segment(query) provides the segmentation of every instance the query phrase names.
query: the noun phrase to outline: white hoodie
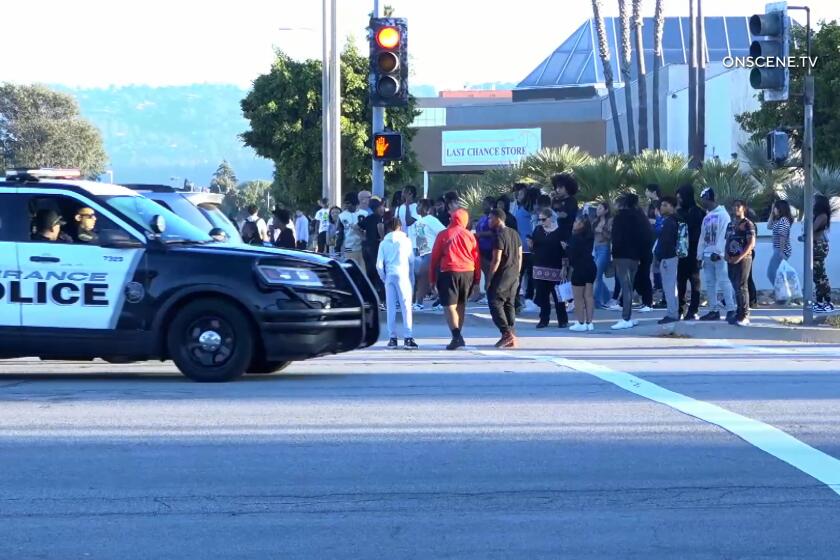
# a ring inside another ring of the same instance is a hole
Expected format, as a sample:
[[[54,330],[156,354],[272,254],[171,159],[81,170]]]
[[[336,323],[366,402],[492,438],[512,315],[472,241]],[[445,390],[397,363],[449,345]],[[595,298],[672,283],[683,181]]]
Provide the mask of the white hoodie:
[[[697,259],[702,260],[715,254],[721,257],[725,256],[725,245],[727,229],[731,221],[730,215],[721,204],[717,208],[709,212],[705,217],[702,223],[701,233],[698,245],[697,254]]]
[[[396,277],[409,280],[413,277],[414,270],[414,253],[410,239],[402,230],[388,233],[380,244],[377,257],[376,268],[379,275],[384,280],[388,277]]]

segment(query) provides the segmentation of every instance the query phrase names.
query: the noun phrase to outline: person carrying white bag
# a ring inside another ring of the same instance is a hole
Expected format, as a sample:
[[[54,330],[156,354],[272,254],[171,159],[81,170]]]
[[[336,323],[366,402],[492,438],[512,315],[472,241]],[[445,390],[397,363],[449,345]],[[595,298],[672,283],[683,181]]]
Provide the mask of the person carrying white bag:
[[[792,265],[786,260],[782,260],[777,269],[774,287],[776,303],[782,304],[794,300],[799,299],[803,297],[802,288],[798,275]]]

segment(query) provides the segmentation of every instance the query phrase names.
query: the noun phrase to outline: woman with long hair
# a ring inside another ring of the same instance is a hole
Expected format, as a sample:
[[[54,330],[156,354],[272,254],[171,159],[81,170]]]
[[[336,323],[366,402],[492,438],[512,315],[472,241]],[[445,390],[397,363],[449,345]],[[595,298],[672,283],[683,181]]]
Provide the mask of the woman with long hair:
[[[814,197],[813,228],[814,238],[813,261],[815,296],[814,313],[830,313],[836,309],[831,301],[831,288],[826,270],[826,261],[829,251],[829,233],[832,211],[829,199],[825,195],[818,193]]]
[[[610,263],[610,249],[612,238],[612,211],[609,201],[602,201],[597,206],[593,230],[594,236],[594,254],[596,265],[596,276],[594,288],[594,295],[596,306],[601,309],[607,309],[610,301],[611,294],[604,281],[604,275]]]
[[[338,217],[341,213],[341,208],[335,206],[329,209],[329,224],[327,232],[327,254],[332,255],[336,254],[337,248],[339,221]]]
[[[772,231],[773,237],[773,254],[767,270],[767,276],[770,282],[771,286],[775,286],[777,271],[782,261],[789,259],[792,253],[792,247],[790,241],[790,232],[793,221],[792,215],[789,203],[784,200],[777,200],[773,205],[771,209],[771,214],[767,226]]]
[[[594,331],[593,321],[595,304],[593,290],[593,284],[596,278],[596,266],[593,254],[594,235],[591,222],[588,217],[581,215],[574,221],[572,235],[565,247],[569,260],[569,264],[572,270],[571,281],[574,295],[575,307],[574,311],[577,322],[570,327],[571,331],[579,332]]]
[[[542,329],[548,327],[551,316],[551,304],[553,300],[557,315],[558,327],[563,328],[568,327],[568,317],[565,302],[559,298],[555,288],[563,278],[563,263],[565,256],[563,245],[563,234],[558,227],[553,211],[549,208],[543,208],[540,212],[540,224],[534,230],[531,241],[533,265],[533,274],[535,289],[535,302],[540,308],[540,317],[537,328]]]

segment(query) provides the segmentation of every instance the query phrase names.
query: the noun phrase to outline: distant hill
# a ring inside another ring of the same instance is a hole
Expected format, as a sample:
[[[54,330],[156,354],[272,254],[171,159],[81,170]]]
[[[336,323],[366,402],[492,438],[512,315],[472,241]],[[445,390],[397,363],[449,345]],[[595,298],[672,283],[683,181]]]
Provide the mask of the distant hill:
[[[111,159],[116,181],[124,182],[150,182],[169,183],[171,177],[177,177],[180,184],[186,178],[199,185],[206,185],[222,159],[229,161],[240,180],[272,179],[273,163],[257,156],[253,150],[244,146],[238,136],[249,127],[241,113],[240,102],[248,92],[233,85],[198,84],[188,86],[159,87],[139,86],[114,87],[105,89],[75,89],[59,86],[54,88],[73,94],[78,100],[83,115],[94,123],[102,132],[106,149]]]

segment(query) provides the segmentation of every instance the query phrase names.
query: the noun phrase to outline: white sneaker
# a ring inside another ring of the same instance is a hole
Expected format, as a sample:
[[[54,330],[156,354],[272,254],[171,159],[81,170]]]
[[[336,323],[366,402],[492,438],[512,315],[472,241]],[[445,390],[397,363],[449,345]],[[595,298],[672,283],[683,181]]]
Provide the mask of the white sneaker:
[[[567,328],[570,330],[572,330],[580,324],[578,321],[572,321]]]
[[[644,306],[636,310],[640,313],[649,313],[653,311],[654,310],[650,307],[648,306]]]
[[[736,322],[738,323],[735,323],[739,326],[744,327],[750,326],[751,323],[750,323],[749,319],[745,319],[741,320]]]
[[[636,325],[631,321],[620,320],[610,328],[613,330],[624,330],[632,328]]]
[[[568,328],[570,331],[577,332],[586,332],[589,330],[586,324],[581,323],[577,323]]]
[[[416,311],[422,311],[424,310],[424,306],[422,304],[416,303],[413,306],[413,310]]]
[[[614,311],[622,311],[623,307],[617,303],[612,303],[607,306],[607,309]]]
[[[438,304],[432,307],[433,312],[434,311],[438,312],[439,311],[443,311],[445,307],[440,304]]]
[[[592,323],[586,323],[587,331],[591,332],[595,330],[594,324]]]

